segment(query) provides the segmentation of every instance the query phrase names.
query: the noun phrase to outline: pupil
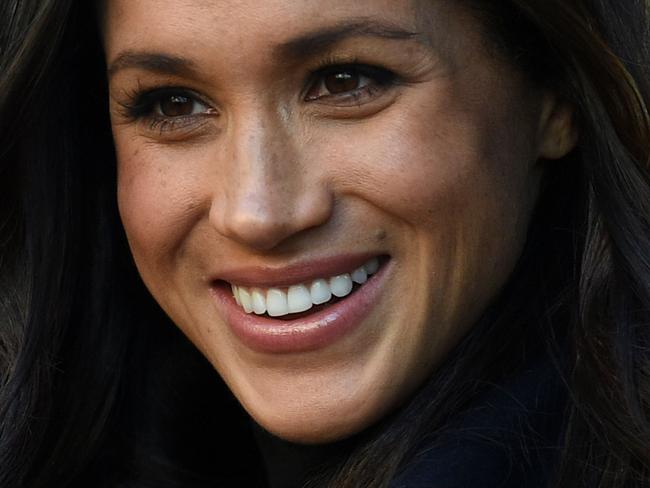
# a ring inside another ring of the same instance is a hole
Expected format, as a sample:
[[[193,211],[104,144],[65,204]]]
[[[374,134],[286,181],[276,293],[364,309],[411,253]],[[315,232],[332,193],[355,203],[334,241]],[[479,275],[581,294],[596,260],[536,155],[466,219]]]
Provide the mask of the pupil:
[[[325,85],[327,89],[331,94],[335,94],[353,91],[359,87],[359,74],[352,72],[339,72],[328,75],[325,79]]]
[[[165,98],[161,103],[161,111],[165,116],[172,117],[184,116],[192,114],[193,108],[193,101],[187,97],[179,95],[173,95]]]

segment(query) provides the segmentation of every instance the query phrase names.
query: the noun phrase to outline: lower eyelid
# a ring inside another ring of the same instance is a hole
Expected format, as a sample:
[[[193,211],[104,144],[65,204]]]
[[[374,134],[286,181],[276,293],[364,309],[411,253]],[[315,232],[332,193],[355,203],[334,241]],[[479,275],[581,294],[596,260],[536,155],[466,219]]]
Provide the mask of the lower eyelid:
[[[180,132],[187,134],[199,130],[206,125],[210,121],[205,117],[200,114],[182,117],[152,117],[141,119],[144,124],[143,130],[150,133],[154,133],[160,135],[167,133]]]
[[[330,95],[326,95],[311,102],[322,103],[326,105],[337,105],[337,101],[344,103],[357,104],[360,99],[365,96],[375,98],[392,87],[389,85],[370,84],[351,92],[342,94]]]

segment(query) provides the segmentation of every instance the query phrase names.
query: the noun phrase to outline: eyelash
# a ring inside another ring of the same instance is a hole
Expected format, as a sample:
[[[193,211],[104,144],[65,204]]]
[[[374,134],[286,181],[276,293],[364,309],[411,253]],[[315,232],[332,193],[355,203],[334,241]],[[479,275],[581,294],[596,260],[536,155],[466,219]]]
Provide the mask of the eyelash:
[[[316,102],[331,106],[342,105],[346,107],[364,105],[364,98],[374,99],[384,91],[399,83],[398,76],[393,72],[385,68],[354,62],[338,63],[334,60],[324,60],[322,64],[316,67],[308,78],[307,88],[302,96],[303,101],[310,103]],[[149,130],[162,133],[189,127],[195,124],[199,117],[218,113],[200,96],[191,90],[181,87],[164,87],[149,89],[139,88],[130,93],[125,94],[127,101],[119,103],[122,107],[124,116],[131,121],[147,121]],[[367,85],[339,94],[325,95],[310,99],[306,97],[317,84],[323,85],[327,76],[340,73],[352,73],[356,76],[366,78],[371,81]],[[186,98],[207,108],[205,113],[174,116],[167,116],[156,113],[157,107],[167,98],[176,96]]]
[[[131,122],[142,120],[148,121],[148,129],[153,131],[157,130],[161,133],[181,128],[190,125],[195,121],[196,115],[189,115],[172,117],[161,115],[155,113],[156,105],[161,104],[166,97],[178,96],[187,98],[195,103],[199,103],[209,108],[209,103],[203,101],[203,99],[192,91],[182,87],[170,87],[148,89],[139,88],[125,95],[127,100],[119,103],[122,108],[122,115]]]
[[[386,68],[378,66],[361,63],[355,60],[343,63],[334,58],[328,58],[323,61],[312,73],[309,79],[307,90],[303,97],[304,101],[316,101],[343,97],[347,99],[352,103],[359,102],[363,96],[368,96],[373,97],[383,90],[390,88],[398,83],[398,78],[397,74]],[[318,83],[323,83],[327,76],[344,72],[353,73],[357,75],[365,77],[371,80],[371,84],[340,95],[334,94],[325,96],[311,100],[305,99],[307,93]]]

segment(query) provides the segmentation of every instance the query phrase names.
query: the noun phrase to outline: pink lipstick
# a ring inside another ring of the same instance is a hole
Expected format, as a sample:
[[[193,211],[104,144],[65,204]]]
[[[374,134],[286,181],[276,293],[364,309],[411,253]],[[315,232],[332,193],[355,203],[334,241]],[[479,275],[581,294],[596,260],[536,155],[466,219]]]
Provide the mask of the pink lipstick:
[[[281,354],[304,352],[325,348],[359,327],[370,313],[379,299],[391,267],[389,258],[373,259],[372,255],[343,256],[280,268],[252,268],[233,270],[220,273],[219,279],[213,282],[212,293],[218,310],[233,333],[245,346],[257,352]],[[336,293],[332,300],[302,313],[273,317],[267,314],[247,313],[232,293],[231,284],[235,284],[261,288],[286,287],[315,280],[322,281],[319,277],[342,275],[347,272],[348,278],[353,269],[363,269],[363,262],[375,263],[371,275],[366,278],[360,277],[354,290],[341,298],[336,299]]]

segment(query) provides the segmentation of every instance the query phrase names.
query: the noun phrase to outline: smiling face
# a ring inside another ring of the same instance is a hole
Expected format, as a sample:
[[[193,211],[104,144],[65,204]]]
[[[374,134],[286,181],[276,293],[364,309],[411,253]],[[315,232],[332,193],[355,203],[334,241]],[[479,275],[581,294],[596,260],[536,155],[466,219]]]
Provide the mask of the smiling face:
[[[495,57],[482,38],[480,24],[451,1],[323,0],[108,0],[103,28],[109,71],[112,121],[118,161],[118,200],[122,219],[139,272],[158,303],[214,366],[252,417],[271,432],[297,442],[325,442],[349,436],[375,422],[411,394],[470,328],[506,282],[521,251],[541,178],[540,157],[561,157],[570,147],[565,115],[549,95],[533,89],[515,69]]]

